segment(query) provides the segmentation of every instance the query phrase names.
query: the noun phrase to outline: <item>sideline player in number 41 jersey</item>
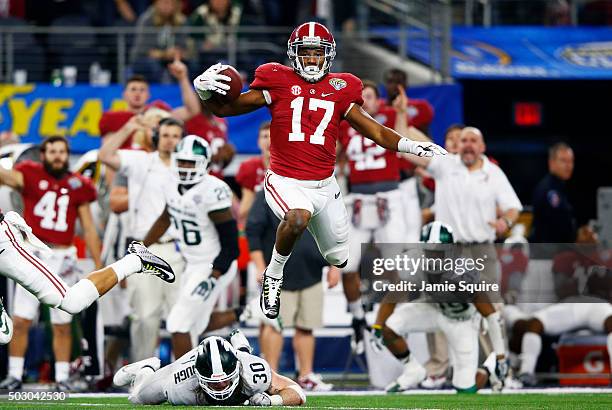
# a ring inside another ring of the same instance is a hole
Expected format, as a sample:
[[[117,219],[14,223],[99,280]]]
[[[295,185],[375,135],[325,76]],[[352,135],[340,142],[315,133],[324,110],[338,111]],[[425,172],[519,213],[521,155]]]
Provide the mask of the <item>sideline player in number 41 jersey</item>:
[[[296,27],[288,41],[288,54],[292,68],[276,63],[267,63],[257,68],[249,90],[226,105],[211,97],[216,93],[225,96],[230,78],[220,73],[227,67],[218,63],[193,80],[196,90],[209,109],[217,116],[229,116],[247,113],[267,105],[271,113],[271,162],[264,181],[266,201],[277,217],[281,219],[270,263],[265,270],[260,305],[267,317],[275,319],[279,312],[283,269],[296,241],[307,227],[312,234],[323,257],[332,265],[343,268],[348,260],[348,215],[337,183],[333,174],[340,122],[344,119],[361,134],[384,148],[420,156],[431,156],[445,153],[444,149],[432,143],[413,141],[378,123],[362,109],[362,82],[356,77],[347,73],[330,73],[331,64],[336,54],[336,45],[332,33],[321,23],[309,22]]]

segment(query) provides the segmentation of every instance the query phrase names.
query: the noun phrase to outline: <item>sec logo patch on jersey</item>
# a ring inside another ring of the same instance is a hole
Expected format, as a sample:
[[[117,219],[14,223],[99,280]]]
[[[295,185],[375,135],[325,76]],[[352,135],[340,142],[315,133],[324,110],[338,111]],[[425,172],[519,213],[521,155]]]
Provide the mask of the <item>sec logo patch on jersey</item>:
[[[300,95],[302,91],[300,86],[299,85],[295,85],[291,87],[291,93],[296,96],[298,96]]]

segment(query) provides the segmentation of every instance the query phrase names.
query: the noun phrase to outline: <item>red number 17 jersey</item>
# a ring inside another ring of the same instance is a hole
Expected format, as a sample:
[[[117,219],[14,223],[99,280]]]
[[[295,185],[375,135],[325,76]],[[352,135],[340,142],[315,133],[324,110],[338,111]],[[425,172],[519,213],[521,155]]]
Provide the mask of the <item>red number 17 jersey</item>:
[[[263,91],[272,116],[271,129],[271,156],[270,169],[278,175],[303,180],[321,180],[333,175],[336,158],[336,142],[339,138],[341,121],[353,103],[362,105],[362,83],[357,77],[347,73],[329,73],[316,83],[309,83],[294,72],[292,68],[276,63],[268,63],[257,68],[254,80],[249,87],[253,89],[259,89]]]

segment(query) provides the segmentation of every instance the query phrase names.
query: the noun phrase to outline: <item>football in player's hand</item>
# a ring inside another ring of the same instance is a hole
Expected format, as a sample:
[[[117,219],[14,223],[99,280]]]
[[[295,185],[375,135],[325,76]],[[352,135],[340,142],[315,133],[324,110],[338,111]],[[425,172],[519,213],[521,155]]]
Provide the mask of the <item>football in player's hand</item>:
[[[238,71],[233,67],[228,65],[228,67],[218,73],[230,77],[231,81],[227,82],[229,84],[230,88],[225,95],[215,93],[214,97],[219,103],[226,104],[233,101],[238,98],[241,93],[243,87],[243,83],[242,78]]]

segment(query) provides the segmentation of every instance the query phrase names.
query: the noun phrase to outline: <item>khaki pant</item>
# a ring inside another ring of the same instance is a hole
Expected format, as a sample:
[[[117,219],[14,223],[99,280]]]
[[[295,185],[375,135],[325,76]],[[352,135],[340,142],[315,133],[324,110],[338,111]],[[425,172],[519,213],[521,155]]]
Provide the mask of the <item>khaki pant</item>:
[[[323,301],[324,291],[322,282],[319,282],[309,287],[298,291],[290,291],[284,290],[281,294],[281,304],[280,315],[284,327],[296,327],[305,330],[314,330],[322,327],[323,321]]]
[[[171,284],[163,281],[159,278],[151,275],[134,274],[128,278],[128,292],[133,315],[130,329],[132,362],[152,357],[156,348],[160,329],[160,323],[163,314],[167,314],[177,299],[181,274],[184,268],[184,262],[182,257],[175,247],[174,243],[154,244],[148,248],[154,253],[167,261],[171,266],[176,276],[175,282]]]

